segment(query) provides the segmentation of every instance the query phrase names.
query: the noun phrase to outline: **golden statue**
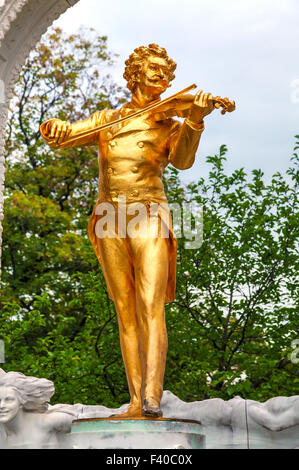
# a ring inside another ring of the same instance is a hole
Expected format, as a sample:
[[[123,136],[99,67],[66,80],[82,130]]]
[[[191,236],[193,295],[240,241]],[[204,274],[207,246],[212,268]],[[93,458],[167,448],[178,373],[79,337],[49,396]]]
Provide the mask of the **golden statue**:
[[[149,217],[151,204],[167,205],[162,180],[163,171],[169,163],[179,169],[186,169],[192,166],[204,126],[203,118],[221,105],[224,112],[234,110],[234,102],[200,92],[195,95],[185,95],[194,85],[164,100],[159,97],[170,85],[170,81],[174,79],[175,62],[168,56],[165,49],[155,44],[136,48],[126,62],[124,77],[132,94],[132,100],[117,110],[103,110],[95,113],[88,119],[71,124],[54,118],[41,125],[42,136],[52,148],[63,148],[87,145],[97,145],[99,150],[99,186],[98,199],[88,226],[89,237],[102,268],[110,296],[115,304],[119,327],[121,347],[131,400],[128,410],[116,418],[161,417],[160,401],[162,396],[167,347],[167,337],[165,321],[164,303],[173,301],[175,292],[176,254],[176,240],[170,226],[169,237],[162,236],[160,231],[155,237],[148,228],[145,236],[132,236],[128,233],[119,233],[121,213],[119,202],[120,197],[125,198],[125,206],[138,202],[145,205]],[[116,210],[116,223],[110,231],[109,236],[98,237],[96,228],[103,215],[96,208],[102,203],[111,203]],[[186,117],[182,124],[172,116]],[[128,226],[132,213],[126,216],[125,222]]]

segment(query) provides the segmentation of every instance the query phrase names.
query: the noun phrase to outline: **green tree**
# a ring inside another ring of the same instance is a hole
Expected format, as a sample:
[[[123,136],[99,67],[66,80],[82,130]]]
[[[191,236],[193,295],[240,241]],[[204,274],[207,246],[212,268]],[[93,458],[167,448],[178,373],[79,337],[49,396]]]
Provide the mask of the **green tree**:
[[[121,105],[129,96],[114,83],[108,73],[114,56],[108,51],[106,37],[100,37],[93,31],[84,31],[68,36],[58,29],[47,34],[29,56],[16,87],[7,130],[6,159],[7,164],[4,230],[0,334],[6,345],[6,370],[18,370],[26,374],[46,377],[56,382],[55,402],[101,403],[112,407],[128,402],[129,398],[119,344],[118,329],[113,302],[109,299],[102,273],[87,236],[87,223],[96,199],[98,170],[96,148],[90,147],[53,151],[40,139],[39,124],[53,116],[74,121],[84,118],[97,110]],[[185,400],[219,397],[227,399],[237,394],[245,398],[266,399],[279,394],[290,395],[298,392],[298,366],[290,361],[291,343],[298,335],[296,276],[298,262],[296,257],[298,160],[297,145],[287,175],[275,174],[269,184],[264,183],[262,170],[256,170],[247,176],[243,168],[227,175],[225,171],[226,148],[222,146],[218,155],[208,158],[211,168],[209,176],[185,187],[180,183],[178,171],[170,167],[165,177],[165,187],[170,203],[192,202],[195,209],[202,203],[204,211],[204,238],[201,247],[187,249],[183,237],[178,240],[177,290],[175,302],[166,306],[169,346],[165,387]]]
[[[242,168],[229,175],[224,172],[226,147],[222,146],[218,155],[206,158],[212,167],[207,180],[202,179],[184,189],[179,185],[177,171],[173,169],[168,180],[168,190],[171,201],[199,203],[203,205],[204,239],[200,249],[185,249],[185,240],[179,239],[177,289],[175,302],[169,307],[170,357],[168,364],[169,378],[167,384],[172,385],[172,390],[182,397],[184,388],[187,399],[220,397],[227,399],[235,395],[262,401],[277,395],[290,395],[298,393],[299,375],[298,365],[290,363],[291,341],[297,338],[299,329],[297,277],[298,269],[298,194],[298,154],[299,142],[297,142],[287,175],[274,174],[269,185],[264,183],[262,170],[253,170],[250,178]]]
[[[3,249],[3,265],[0,334],[6,343],[6,369],[49,378],[55,382],[56,390],[55,401],[92,403],[96,401],[113,405],[128,399],[128,395],[119,346],[118,331],[113,304],[108,298],[103,277],[87,235],[87,226],[97,195],[97,148],[89,147],[53,152],[40,138],[39,125],[53,116],[74,121],[85,118],[97,110],[118,106],[126,100],[126,92],[114,83],[108,73],[114,57],[108,50],[106,37],[99,37],[93,30],[82,30],[68,37],[58,28],[48,33],[31,53],[16,84],[7,133],[6,152],[7,173]]]

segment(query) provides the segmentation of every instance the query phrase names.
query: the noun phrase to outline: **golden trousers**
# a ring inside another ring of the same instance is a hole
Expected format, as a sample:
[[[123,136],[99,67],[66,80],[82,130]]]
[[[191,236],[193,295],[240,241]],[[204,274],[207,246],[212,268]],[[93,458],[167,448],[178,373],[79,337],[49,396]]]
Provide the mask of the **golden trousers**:
[[[173,252],[174,237],[171,229],[169,238],[162,238],[160,231],[158,236],[152,234],[150,228],[141,236],[131,236],[127,233],[124,239],[120,237],[118,231],[118,223],[112,230],[108,230],[105,237],[93,237],[92,243],[96,242],[96,251],[101,264],[109,292],[115,304],[119,327],[121,349],[131,398],[131,404],[140,405],[146,400],[159,406],[163,391],[163,386],[167,349],[167,337],[164,307],[169,280],[170,262]],[[96,224],[100,217],[94,215],[92,224],[93,236],[96,231]],[[127,224],[132,217],[127,216]]]

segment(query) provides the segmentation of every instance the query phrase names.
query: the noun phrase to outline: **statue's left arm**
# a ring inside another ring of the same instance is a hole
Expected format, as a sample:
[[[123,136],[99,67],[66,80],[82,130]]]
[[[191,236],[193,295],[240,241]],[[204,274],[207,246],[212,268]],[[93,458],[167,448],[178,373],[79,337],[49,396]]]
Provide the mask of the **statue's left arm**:
[[[182,125],[178,121],[173,125],[169,139],[169,154],[168,159],[171,164],[178,169],[188,169],[193,165],[196,153],[204,127],[203,118],[214,110],[212,95],[199,92],[195,97],[193,105],[188,116]]]
[[[190,122],[186,119],[183,124],[176,122],[172,128],[169,143],[170,152],[168,158],[169,162],[176,168],[181,170],[190,168],[194,162],[201,135],[204,129],[204,124],[203,122],[195,127],[195,124]]]

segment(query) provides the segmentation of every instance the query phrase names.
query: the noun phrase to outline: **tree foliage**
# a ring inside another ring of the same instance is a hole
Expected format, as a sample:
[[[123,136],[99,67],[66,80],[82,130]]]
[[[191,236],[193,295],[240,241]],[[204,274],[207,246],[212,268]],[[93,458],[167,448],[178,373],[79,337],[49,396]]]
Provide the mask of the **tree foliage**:
[[[226,147],[222,146],[218,155],[206,158],[212,166],[207,182],[203,178],[183,190],[178,182],[177,171],[172,170],[173,175],[169,180],[169,193],[173,199],[181,202],[194,201],[203,205],[204,241],[199,249],[185,249],[183,239],[179,243],[177,287],[176,300],[170,309],[174,329],[180,317],[182,325],[187,324],[181,330],[181,349],[185,354],[176,354],[177,335],[170,347],[170,356],[182,365],[175,374],[179,378],[177,392],[181,390],[181,381],[189,390],[188,377],[192,388],[190,399],[195,396],[193,390],[197,388],[201,397],[229,397],[235,394],[257,400],[264,400],[277,395],[290,395],[298,392],[299,375],[298,366],[291,363],[289,355],[292,341],[297,338],[299,329],[297,277],[298,269],[298,201],[297,196],[298,174],[298,155],[294,153],[290,167],[285,177],[279,172],[273,175],[270,183],[265,185],[262,170],[254,170],[250,179],[243,169],[237,170],[230,175],[225,174]]]
[[[98,403],[116,407],[129,399],[119,344],[118,330],[114,306],[108,296],[103,276],[87,236],[87,223],[96,199],[98,170],[96,148],[90,147],[53,151],[40,139],[39,124],[53,116],[74,121],[87,117],[96,110],[119,106],[128,98],[127,93],[114,83],[108,73],[114,57],[108,50],[106,38],[87,30],[67,37],[59,28],[50,31],[30,54],[15,88],[6,140],[6,182],[0,334],[6,345],[6,362],[4,368],[51,379],[56,387],[55,402]],[[170,168],[165,176],[165,187],[170,202],[202,204],[204,211],[204,239],[200,248],[186,249],[184,238],[178,240],[177,292],[175,302],[166,306],[169,347],[165,386],[185,401],[216,397],[227,399],[235,395],[262,401],[276,395],[290,395],[298,393],[298,366],[290,361],[291,342],[298,337],[299,326],[298,311],[296,239],[298,234],[297,194],[298,172],[297,142],[287,175],[277,172],[267,185],[261,170],[254,170],[250,176],[242,168],[229,175],[225,172],[226,149],[223,145],[217,155],[208,157],[211,169],[209,176],[185,187],[181,184],[177,170]]]

